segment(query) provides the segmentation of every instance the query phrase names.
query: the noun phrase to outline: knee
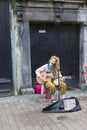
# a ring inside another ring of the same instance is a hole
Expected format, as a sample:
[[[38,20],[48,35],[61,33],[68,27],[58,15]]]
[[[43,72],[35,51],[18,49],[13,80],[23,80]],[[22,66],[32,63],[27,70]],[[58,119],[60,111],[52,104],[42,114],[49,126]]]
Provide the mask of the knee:
[[[53,83],[51,82],[47,82],[45,85],[46,88],[50,89],[50,93],[53,94],[55,93],[55,87]]]
[[[45,85],[47,88],[54,88],[55,87],[54,84],[53,84],[50,82],[46,82]]]
[[[60,87],[67,89],[67,86],[65,82],[60,82]]]

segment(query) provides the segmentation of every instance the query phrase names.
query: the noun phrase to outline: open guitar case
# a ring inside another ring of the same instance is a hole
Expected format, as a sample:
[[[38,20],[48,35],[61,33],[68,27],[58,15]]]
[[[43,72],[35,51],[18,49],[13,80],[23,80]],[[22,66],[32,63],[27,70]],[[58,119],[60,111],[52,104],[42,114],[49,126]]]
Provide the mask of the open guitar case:
[[[71,97],[67,98],[61,99],[55,103],[52,104],[44,108],[43,108],[42,112],[45,113],[62,113],[69,112],[73,112],[81,110],[81,105],[80,107],[79,100],[75,97]],[[58,77],[59,77],[59,70],[58,72]],[[58,82],[59,82],[59,78],[58,78]],[[67,101],[69,102],[66,102]],[[66,104],[65,105],[65,103],[66,103]],[[71,103],[71,104],[70,105],[70,103]],[[69,107],[66,107],[67,106]]]
[[[50,105],[44,108],[43,108],[42,112],[45,113],[60,113],[73,112],[81,110],[81,107],[77,98],[75,97],[71,97],[69,98],[65,98],[58,101],[57,102]],[[66,100],[73,100],[71,99],[75,99],[76,104],[74,108],[67,110],[65,109],[64,102]]]

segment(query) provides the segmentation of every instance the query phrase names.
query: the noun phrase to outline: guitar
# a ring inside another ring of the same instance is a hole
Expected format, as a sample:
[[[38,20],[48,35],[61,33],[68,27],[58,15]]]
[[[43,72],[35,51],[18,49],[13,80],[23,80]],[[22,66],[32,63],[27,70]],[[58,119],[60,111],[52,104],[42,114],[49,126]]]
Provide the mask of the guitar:
[[[36,77],[36,81],[40,84],[43,84],[48,81],[52,81],[51,80],[53,76],[53,74],[51,73],[47,73],[43,71],[40,73],[40,74],[42,78],[38,77]]]
[[[38,77],[36,77],[36,81],[40,84],[44,84],[45,82],[50,81],[53,79],[54,86],[55,85],[59,85],[59,82],[58,77],[53,77],[53,74],[51,73],[47,73],[43,71],[40,73],[40,74],[42,78]],[[65,79],[63,80],[68,79],[72,79],[72,76],[65,76],[61,77]],[[60,80],[61,80],[61,79],[60,78]]]

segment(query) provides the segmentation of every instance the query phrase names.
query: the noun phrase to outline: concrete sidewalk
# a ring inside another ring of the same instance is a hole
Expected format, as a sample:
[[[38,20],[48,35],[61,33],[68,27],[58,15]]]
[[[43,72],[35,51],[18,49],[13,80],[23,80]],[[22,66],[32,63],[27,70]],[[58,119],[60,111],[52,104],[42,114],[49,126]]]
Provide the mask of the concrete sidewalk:
[[[82,110],[76,112],[70,113],[42,113],[42,109],[50,104],[50,101],[44,98],[44,95],[38,95],[34,94],[28,95],[16,96],[6,97],[0,98],[0,130],[87,130],[87,90],[83,91],[78,89],[75,89],[75,90],[67,92],[67,97],[69,97],[73,96],[78,97]]]

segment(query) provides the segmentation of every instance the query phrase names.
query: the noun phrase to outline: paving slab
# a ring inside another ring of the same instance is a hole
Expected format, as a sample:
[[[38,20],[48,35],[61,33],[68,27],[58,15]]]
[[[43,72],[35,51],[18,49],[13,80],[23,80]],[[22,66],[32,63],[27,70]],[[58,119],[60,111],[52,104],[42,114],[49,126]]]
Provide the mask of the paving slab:
[[[0,130],[87,130],[87,93],[86,89],[85,91],[78,89],[74,89],[76,90],[68,91],[66,97],[70,97],[73,96],[77,97],[80,103],[82,110],[76,112],[68,113],[42,113],[42,109],[50,104],[51,104],[50,100],[45,99],[45,95],[38,95],[34,94],[26,95],[14,96],[4,97],[0,98]]]

